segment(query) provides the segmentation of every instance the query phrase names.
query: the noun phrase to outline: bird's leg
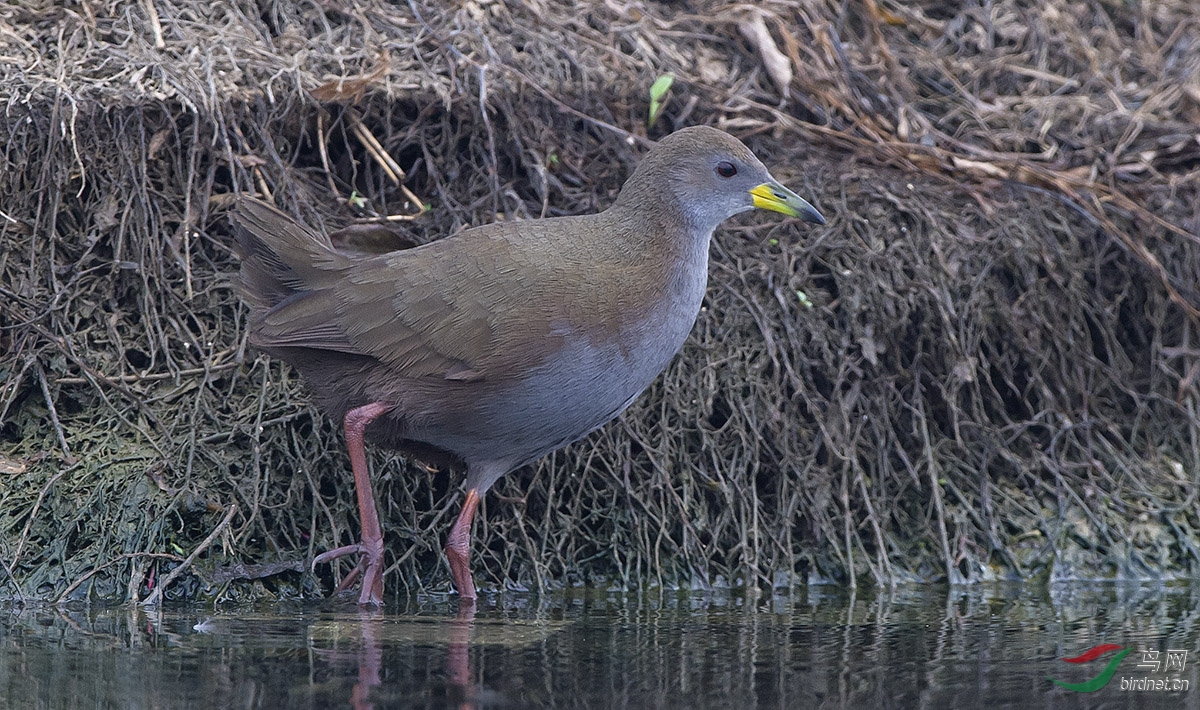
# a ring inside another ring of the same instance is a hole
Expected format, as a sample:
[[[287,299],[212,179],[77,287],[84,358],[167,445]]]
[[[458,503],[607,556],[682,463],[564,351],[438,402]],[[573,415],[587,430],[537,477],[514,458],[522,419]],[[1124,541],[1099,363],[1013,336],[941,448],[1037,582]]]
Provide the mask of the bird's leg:
[[[448,537],[445,550],[456,588],[462,601],[474,605],[476,597],[476,592],[469,564],[469,552],[471,527],[474,515],[480,499],[479,490],[472,487],[467,493],[460,513]]]
[[[344,418],[344,430],[355,482],[362,532],[360,543],[328,551],[314,558],[314,564],[328,562],[345,555],[357,553],[362,555],[357,566],[342,582],[338,590],[348,588],[361,573],[362,578],[359,604],[381,606],[383,596],[383,539],[371,483],[364,443],[365,428],[373,421],[390,410],[390,406],[381,402],[376,402],[347,411]]]

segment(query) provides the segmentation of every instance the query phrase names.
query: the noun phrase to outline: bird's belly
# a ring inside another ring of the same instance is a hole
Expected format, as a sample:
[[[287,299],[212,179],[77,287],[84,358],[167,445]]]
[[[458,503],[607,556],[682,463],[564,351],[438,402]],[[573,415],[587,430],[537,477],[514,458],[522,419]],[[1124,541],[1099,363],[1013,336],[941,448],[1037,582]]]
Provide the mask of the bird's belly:
[[[456,454],[469,464],[485,461],[507,468],[519,466],[577,440],[616,417],[653,382],[681,347],[694,321],[694,315],[672,327],[660,327],[608,342],[597,343],[583,338],[569,338],[559,352],[515,381],[464,383],[464,394],[455,405],[430,413],[408,431],[408,437]]]
[[[439,381],[409,382],[418,389],[429,387],[425,392],[410,390],[401,397],[395,438],[420,442],[451,453],[470,466],[485,465],[496,470],[510,470],[579,439],[616,417],[653,382],[683,345],[700,310],[707,274],[705,258],[667,278],[667,290],[659,295],[658,307],[644,309],[645,317],[636,320],[624,319],[600,338],[594,329],[582,329],[564,321],[550,328],[561,340],[561,346],[550,356],[507,379],[464,382]]]

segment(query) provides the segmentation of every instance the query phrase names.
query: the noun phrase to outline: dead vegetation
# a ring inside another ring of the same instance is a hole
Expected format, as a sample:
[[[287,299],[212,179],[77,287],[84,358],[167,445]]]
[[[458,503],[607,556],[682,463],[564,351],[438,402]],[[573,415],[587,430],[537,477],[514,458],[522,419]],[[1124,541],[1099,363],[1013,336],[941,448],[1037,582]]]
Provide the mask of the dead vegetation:
[[[472,223],[602,210],[649,141],[679,126],[709,122],[743,137],[777,175],[821,207],[832,226],[812,232],[769,219],[734,220],[716,237],[708,299],[688,345],[650,392],[602,432],[504,480],[485,503],[476,572],[485,588],[566,584],[783,586],[807,582],[1194,577],[1200,567],[1200,341],[1200,190],[1200,7],[1193,2],[793,2],[676,4],[609,0],[578,9],[563,1],[233,3],[91,0],[67,6],[47,1],[0,5],[0,596],[41,599],[145,600],[171,574],[168,599],[316,595],[330,580],[304,573],[313,553],[356,539],[358,526],[348,465],[336,429],[310,405],[295,374],[246,348],[244,313],[227,279],[236,267],[222,213],[223,195],[254,190],[326,230],[387,215],[405,240],[424,242]],[[438,549],[457,503],[459,479],[377,451],[373,455],[388,548],[390,589],[447,589]],[[663,117],[647,136],[648,86],[668,71],[677,77]]]

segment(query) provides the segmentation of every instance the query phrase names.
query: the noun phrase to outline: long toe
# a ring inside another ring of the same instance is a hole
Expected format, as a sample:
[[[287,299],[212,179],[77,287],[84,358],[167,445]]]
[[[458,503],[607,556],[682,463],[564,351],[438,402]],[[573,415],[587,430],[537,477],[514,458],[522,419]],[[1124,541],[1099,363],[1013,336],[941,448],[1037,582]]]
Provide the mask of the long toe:
[[[341,557],[353,554],[361,555],[357,564],[342,580],[336,589],[335,594],[353,587],[354,583],[361,578],[359,604],[364,606],[368,605],[381,606],[383,595],[383,552],[375,546],[360,543],[341,547],[317,555],[313,560],[313,568],[317,564],[330,562]]]
[[[318,564],[322,564],[330,562],[338,558],[352,554],[357,554],[366,552],[362,544],[354,544],[341,547],[321,553],[313,558],[313,569]]]

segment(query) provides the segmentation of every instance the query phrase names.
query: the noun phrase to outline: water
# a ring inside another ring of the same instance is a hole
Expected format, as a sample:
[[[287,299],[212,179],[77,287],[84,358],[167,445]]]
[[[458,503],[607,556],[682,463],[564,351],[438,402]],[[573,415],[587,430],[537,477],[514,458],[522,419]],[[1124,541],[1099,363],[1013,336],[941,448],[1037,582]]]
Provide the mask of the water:
[[[853,596],[839,590],[809,591],[792,598],[749,599],[730,595],[640,595],[570,592],[548,597],[512,595],[482,600],[474,619],[457,618],[453,599],[407,599],[381,612],[367,613],[341,602],[248,609],[102,609],[6,608],[0,616],[0,708],[687,708],[1200,708],[1200,588],[1104,586],[1039,589],[1019,586],[949,591],[926,587]],[[1095,678],[1121,651],[1110,650],[1091,662],[1073,664],[1062,661],[1103,643],[1130,649],[1105,687],[1093,692],[1076,692],[1056,686],[1048,677],[1075,684]],[[1128,690],[1157,680],[1189,686],[1186,690]],[[1169,651],[1186,651],[1182,669],[1165,667]],[[1159,669],[1144,666],[1145,651],[1158,651]]]

